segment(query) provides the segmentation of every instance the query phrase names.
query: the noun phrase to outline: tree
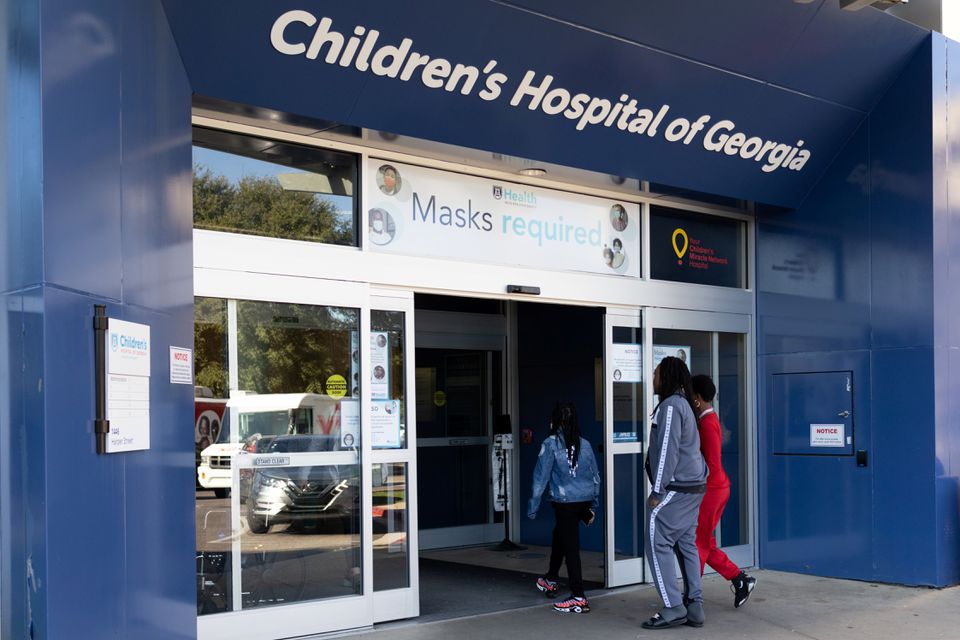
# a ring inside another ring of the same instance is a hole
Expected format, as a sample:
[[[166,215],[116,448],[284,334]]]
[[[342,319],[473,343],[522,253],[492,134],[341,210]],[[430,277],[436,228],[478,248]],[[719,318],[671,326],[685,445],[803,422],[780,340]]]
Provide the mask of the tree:
[[[198,163],[193,166],[194,228],[345,245],[354,245],[354,223],[352,215],[340,216],[333,202],[317,193],[285,190],[275,177],[245,176],[235,184],[223,175],[215,174],[210,168]]]

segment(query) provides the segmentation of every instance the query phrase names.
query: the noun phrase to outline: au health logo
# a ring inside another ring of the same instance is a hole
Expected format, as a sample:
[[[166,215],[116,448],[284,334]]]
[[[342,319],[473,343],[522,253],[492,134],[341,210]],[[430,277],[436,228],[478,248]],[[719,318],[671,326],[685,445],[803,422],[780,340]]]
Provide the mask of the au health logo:
[[[689,247],[689,239],[687,234],[684,229],[678,228],[673,231],[672,238],[672,243],[674,251],[678,258],[678,265],[683,265],[683,258]]]
[[[114,352],[118,349],[119,343],[119,339],[118,335],[115,333],[111,335],[111,348]]]

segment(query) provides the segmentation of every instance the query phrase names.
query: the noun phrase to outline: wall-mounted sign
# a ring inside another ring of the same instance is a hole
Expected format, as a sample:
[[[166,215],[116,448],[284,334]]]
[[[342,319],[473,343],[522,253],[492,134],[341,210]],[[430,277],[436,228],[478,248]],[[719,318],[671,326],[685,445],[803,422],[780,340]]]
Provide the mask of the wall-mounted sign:
[[[642,348],[640,344],[612,344],[609,377],[616,383],[636,383],[642,381]]]
[[[106,353],[107,397],[106,408],[111,430],[106,439],[106,453],[114,453],[150,449],[150,379],[151,363],[150,326],[111,318],[108,325],[105,347]]]
[[[730,287],[743,287],[744,241],[743,223],[735,220],[681,211],[663,207],[653,206],[650,214],[651,277],[655,279]]]
[[[838,448],[842,448],[846,446],[845,431],[845,424],[810,424],[810,447]]]
[[[640,205],[446,172],[393,162],[369,159],[366,197],[368,222],[367,236],[373,250],[471,261],[638,277],[640,273]]]
[[[193,366],[192,349],[170,346],[169,350],[170,360],[170,384],[193,384]]]
[[[653,345],[653,368],[655,369],[665,357],[670,356],[679,358],[686,364],[689,370],[691,365],[692,351],[692,346],[676,345]]]

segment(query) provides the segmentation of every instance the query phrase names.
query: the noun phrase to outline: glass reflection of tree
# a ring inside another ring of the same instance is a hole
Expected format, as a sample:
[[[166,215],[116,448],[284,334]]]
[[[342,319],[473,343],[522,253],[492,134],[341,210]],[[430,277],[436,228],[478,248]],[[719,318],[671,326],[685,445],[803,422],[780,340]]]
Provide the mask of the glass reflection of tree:
[[[335,204],[320,194],[302,191],[285,190],[275,177],[245,176],[235,183],[200,164],[195,164],[193,182],[194,228],[348,245],[354,244],[353,215],[341,216]]]
[[[229,384],[227,372],[227,337],[226,333],[227,323],[227,300],[197,297],[195,302],[194,348],[195,358],[195,380],[197,385],[209,388],[215,398],[226,398]]]
[[[324,392],[324,383],[329,376],[336,374],[349,378],[350,368],[351,331],[359,330],[357,310],[289,304],[240,301],[238,305],[239,388],[260,393]]]

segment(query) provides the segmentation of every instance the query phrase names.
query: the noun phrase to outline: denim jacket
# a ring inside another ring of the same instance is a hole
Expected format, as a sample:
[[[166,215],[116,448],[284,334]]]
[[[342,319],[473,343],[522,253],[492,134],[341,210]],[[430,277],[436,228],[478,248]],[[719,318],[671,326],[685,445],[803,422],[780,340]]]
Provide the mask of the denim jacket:
[[[562,434],[558,433],[547,437],[542,444],[534,474],[532,495],[528,507],[528,517],[532,519],[536,517],[540,505],[542,494],[549,484],[551,501],[560,503],[591,502],[591,508],[596,509],[599,503],[600,485],[600,476],[593,450],[589,442],[582,438],[576,474],[571,473]]]

